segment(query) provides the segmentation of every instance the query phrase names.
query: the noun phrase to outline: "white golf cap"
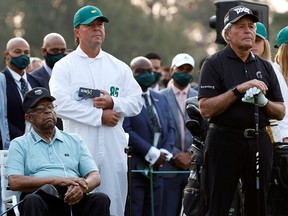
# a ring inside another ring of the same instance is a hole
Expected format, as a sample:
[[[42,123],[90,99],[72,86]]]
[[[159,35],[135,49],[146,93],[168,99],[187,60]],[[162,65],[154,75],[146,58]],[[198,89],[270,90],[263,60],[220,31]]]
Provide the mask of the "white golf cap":
[[[181,54],[177,54],[173,59],[172,62],[171,67],[175,67],[174,66],[178,67],[185,64],[190,64],[194,69],[195,63],[195,62],[193,58],[193,57],[186,53],[179,53]]]

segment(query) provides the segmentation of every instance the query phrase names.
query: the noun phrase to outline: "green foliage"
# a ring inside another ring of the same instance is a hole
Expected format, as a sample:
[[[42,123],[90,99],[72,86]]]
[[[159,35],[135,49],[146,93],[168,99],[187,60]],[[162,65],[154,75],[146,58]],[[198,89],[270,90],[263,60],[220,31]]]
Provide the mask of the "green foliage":
[[[15,0],[1,1],[0,14],[4,16],[0,18],[2,29],[0,33],[2,43],[0,45],[1,52],[5,52],[5,47],[8,40],[16,36],[20,36],[26,39],[30,45],[31,56],[37,56],[41,57],[40,49],[45,35],[52,32],[57,32],[63,35],[66,40],[69,48],[72,44],[74,49],[73,34],[73,17],[74,13],[79,7],[75,1],[63,0],[45,0],[37,1]],[[21,26],[13,25],[13,18],[20,14],[23,14]],[[16,32],[21,32],[20,35]]]
[[[173,57],[179,52],[188,52],[191,48],[190,42],[183,34],[183,30],[178,26],[164,21],[156,20],[150,15],[144,14],[142,10],[137,7],[131,5],[129,0],[106,1],[66,0],[43,0],[39,1],[15,0],[1,2],[0,13],[2,15],[0,19],[2,28],[0,34],[2,41],[0,48],[2,54],[5,50],[5,45],[9,39],[16,36],[15,32],[22,32],[22,37],[27,40],[30,45],[31,51],[31,56],[41,56],[40,50],[44,36],[51,32],[57,32],[63,35],[66,40],[68,48],[75,49],[73,31],[73,17],[75,12],[83,5],[91,4],[99,7],[106,16],[110,19],[109,23],[105,24],[106,32],[106,38],[102,48],[129,64],[132,58],[153,51],[158,53],[163,57],[164,63],[169,65]],[[22,25],[17,27],[12,23],[13,19],[20,11],[23,16]]]
[[[216,13],[216,8],[212,0],[186,0],[176,1],[175,4],[177,11],[173,16],[172,21],[168,21],[164,15],[156,14],[157,18],[150,13],[144,13],[141,8],[131,5],[131,0],[41,0],[37,1],[27,0],[2,0],[0,10],[0,20],[1,28],[0,35],[1,39],[0,48],[1,53],[4,53],[6,44],[9,39],[16,36],[20,32],[30,45],[31,51],[31,56],[35,56],[42,57],[40,51],[43,39],[46,34],[53,32],[60,33],[66,40],[68,48],[75,49],[73,29],[73,17],[75,12],[81,7],[88,4],[98,6],[106,16],[110,19],[109,23],[105,24],[106,32],[106,38],[102,49],[108,52],[129,64],[132,59],[137,56],[144,55],[149,52],[156,52],[161,55],[164,65],[169,66],[173,57],[178,53],[186,52],[192,55],[196,61],[196,68],[194,80],[198,78],[197,73],[200,60],[208,55],[206,51],[209,46],[214,45],[215,37],[215,30],[209,27],[209,18]],[[270,39],[272,45],[274,41],[277,33],[287,23],[285,14],[271,14],[271,20],[274,24],[270,26]],[[155,4],[160,3],[165,7],[169,6],[168,1],[162,0],[147,1],[146,5],[151,11]],[[18,26],[14,24],[15,16],[23,20]],[[1,68],[4,68],[4,62],[1,62]]]

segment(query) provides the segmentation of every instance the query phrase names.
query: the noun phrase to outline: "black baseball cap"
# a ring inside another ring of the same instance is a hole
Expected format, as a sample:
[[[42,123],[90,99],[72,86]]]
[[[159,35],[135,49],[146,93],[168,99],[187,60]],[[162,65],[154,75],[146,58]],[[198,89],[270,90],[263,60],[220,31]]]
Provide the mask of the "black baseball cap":
[[[24,97],[23,104],[23,108],[25,113],[27,113],[28,109],[31,108],[37,104],[41,99],[46,98],[50,100],[51,102],[57,99],[50,95],[49,91],[45,88],[40,87],[36,87],[26,93]]]
[[[239,5],[229,9],[229,10],[224,17],[224,26],[225,26],[229,23],[233,23],[237,22],[237,21],[245,16],[250,16],[254,22],[259,22],[258,17],[254,15],[252,11],[249,8]]]

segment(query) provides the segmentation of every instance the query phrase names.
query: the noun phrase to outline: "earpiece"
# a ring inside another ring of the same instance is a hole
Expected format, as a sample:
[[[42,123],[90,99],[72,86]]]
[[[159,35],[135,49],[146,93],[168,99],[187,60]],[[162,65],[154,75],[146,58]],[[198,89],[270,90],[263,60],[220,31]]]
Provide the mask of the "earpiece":
[[[67,174],[66,169],[61,159],[58,155],[55,150],[54,145],[52,145],[53,150],[55,154],[59,160],[63,168],[66,179],[68,177]]]

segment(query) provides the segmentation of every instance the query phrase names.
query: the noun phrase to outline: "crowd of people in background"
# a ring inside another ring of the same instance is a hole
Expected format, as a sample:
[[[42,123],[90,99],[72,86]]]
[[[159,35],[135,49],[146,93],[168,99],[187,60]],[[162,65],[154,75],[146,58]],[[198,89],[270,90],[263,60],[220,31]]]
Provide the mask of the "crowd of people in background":
[[[75,215],[92,215],[99,211],[100,215],[127,216],[179,216],[183,207],[183,191],[188,181],[191,162],[191,153],[192,136],[185,123],[189,118],[186,108],[186,99],[198,96],[200,109],[203,117],[210,122],[205,146],[205,156],[203,173],[203,203],[205,215],[224,216],[228,213],[238,180],[242,178],[245,197],[245,215],[277,215],[269,203],[269,185],[273,160],[271,139],[266,132],[270,120],[277,121],[281,133],[280,142],[288,142],[288,25],[280,30],[276,39],[277,53],[273,61],[271,54],[271,45],[275,40],[268,41],[268,31],[248,7],[238,6],[229,10],[224,19],[224,27],[222,35],[228,45],[222,50],[205,58],[200,62],[194,62],[193,53],[176,53],[169,66],[163,65],[160,53],[150,52],[134,57],[128,65],[101,49],[105,36],[105,25],[110,22],[98,7],[88,5],[81,8],[75,13],[73,22],[75,43],[78,47],[74,50],[68,50],[64,38],[58,33],[49,33],[43,39],[41,50],[42,57],[31,57],[29,42],[19,37],[12,38],[7,42],[4,54],[6,67],[0,74],[0,150],[10,150],[7,163],[9,183],[12,189],[21,191],[23,202],[18,206],[22,215],[38,215],[57,204],[57,211],[51,210],[47,215],[62,215],[71,211]],[[44,184],[52,184],[64,196],[62,201],[56,201],[41,195],[28,196]],[[258,95],[259,117],[259,131],[256,131],[261,147],[256,150],[255,131],[246,138],[246,132],[255,127],[254,115],[255,107],[254,95]],[[260,196],[258,197],[255,181],[255,151],[260,151]],[[198,66],[199,83],[192,82]],[[261,208],[258,213],[255,202],[258,198]],[[92,209],[93,202],[103,204]],[[130,160],[127,155],[127,146],[131,154]],[[40,164],[32,157],[39,158]]]

